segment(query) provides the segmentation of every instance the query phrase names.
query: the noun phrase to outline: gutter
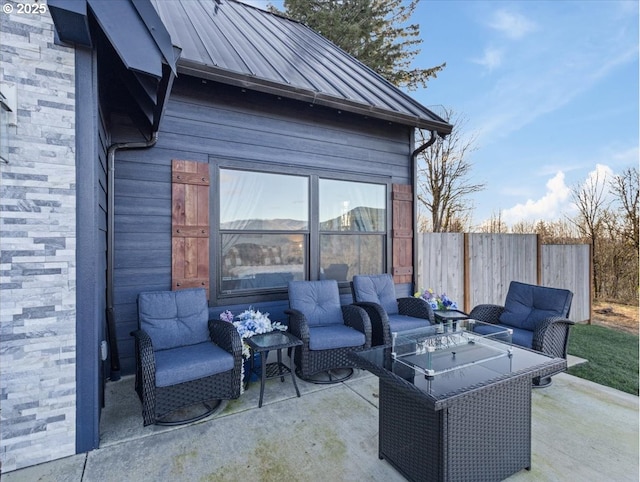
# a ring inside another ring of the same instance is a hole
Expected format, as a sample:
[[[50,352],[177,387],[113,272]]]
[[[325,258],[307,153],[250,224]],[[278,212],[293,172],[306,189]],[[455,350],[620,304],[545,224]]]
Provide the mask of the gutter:
[[[424,116],[423,107],[415,104],[414,99],[403,97],[405,113],[343,98],[339,98],[312,90],[285,84],[262,78],[241,74],[224,69],[205,65],[192,61],[181,59],[178,66],[179,73],[228,85],[249,89],[311,104],[318,105],[359,115],[371,117],[412,127],[430,130],[436,130],[444,135],[451,133],[451,126],[434,113],[429,111],[432,120],[427,120]]]
[[[120,380],[120,363],[115,323],[114,310],[114,270],[115,260],[114,253],[115,233],[114,229],[115,219],[114,207],[115,203],[115,155],[117,150],[128,150],[149,148],[155,145],[158,139],[158,131],[154,131],[149,140],[138,142],[115,143],[109,146],[107,153],[108,170],[107,171],[107,277],[106,294],[107,316],[108,343],[110,359],[110,380],[115,381]]]
[[[414,228],[413,243],[413,250],[414,268],[415,268],[417,259],[418,247],[417,225],[418,215],[417,195],[418,183],[418,169],[417,156],[433,144],[436,140],[436,136],[438,133],[441,137],[445,136],[434,130],[431,130],[429,140],[415,149],[411,155],[413,174],[413,187],[412,185],[414,199],[413,208],[413,224]],[[417,284],[417,269],[413,269],[413,290],[415,291]]]

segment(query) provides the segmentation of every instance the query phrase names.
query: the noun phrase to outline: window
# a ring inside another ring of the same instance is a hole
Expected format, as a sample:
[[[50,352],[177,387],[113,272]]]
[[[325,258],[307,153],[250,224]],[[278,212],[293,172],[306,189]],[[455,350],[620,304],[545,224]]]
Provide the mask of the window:
[[[320,277],[342,281],[350,280],[354,274],[372,274],[384,272],[384,260],[386,228],[386,185],[324,179],[319,179],[319,185]]]
[[[330,179],[307,173],[278,173],[236,169],[232,167],[220,167],[218,173],[218,194],[213,198],[219,201],[218,259],[219,263],[218,294],[222,297],[245,296],[251,293],[283,291],[290,280],[319,279],[333,279],[346,282],[355,274],[369,274],[385,272],[386,259],[387,211],[387,184]]]
[[[282,288],[287,286],[288,281],[305,279],[308,248],[309,210],[308,177],[226,169],[220,169],[219,184],[221,267],[220,290],[222,294],[248,290]]]

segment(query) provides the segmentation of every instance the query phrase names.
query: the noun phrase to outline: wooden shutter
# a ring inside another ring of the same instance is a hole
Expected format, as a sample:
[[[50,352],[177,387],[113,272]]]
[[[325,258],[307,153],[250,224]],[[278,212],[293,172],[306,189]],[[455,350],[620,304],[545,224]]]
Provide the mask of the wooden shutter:
[[[199,287],[205,288],[209,299],[209,169],[208,163],[180,160],[172,160],[172,290]]]
[[[413,194],[411,185],[392,184],[392,189],[392,244],[393,247],[392,272],[396,284],[413,282]]]

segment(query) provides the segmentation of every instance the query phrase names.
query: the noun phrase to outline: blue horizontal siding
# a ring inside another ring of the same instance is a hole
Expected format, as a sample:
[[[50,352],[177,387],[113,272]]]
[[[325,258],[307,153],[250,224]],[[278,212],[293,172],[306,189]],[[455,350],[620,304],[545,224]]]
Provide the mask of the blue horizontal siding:
[[[350,176],[373,175],[398,183],[410,183],[410,128],[395,124],[287,100],[212,83],[202,84],[197,80],[182,76],[177,79],[162,122],[157,145],[149,149],[119,151],[116,156],[115,185],[115,246],[114,295],[116,326],[123,373],[132,373],[135,365],[132,339],[129,332],[137,326],[136,299],[141,291],[169,290],[171,286],[171,159],[204,161],[229,158],[282,166],[301,167],[323,173],[344,173]],[[272,320],[286,322],[287,299],[284,292],[281,299],[260,303],[222,304],[210,307],[210,315],[216,319],[226,308],[237,314],[250,306],[270,313]],[[350,293],[342,296],[342,303],[351,303]],[[211,276],[217,271],[212,267]]]

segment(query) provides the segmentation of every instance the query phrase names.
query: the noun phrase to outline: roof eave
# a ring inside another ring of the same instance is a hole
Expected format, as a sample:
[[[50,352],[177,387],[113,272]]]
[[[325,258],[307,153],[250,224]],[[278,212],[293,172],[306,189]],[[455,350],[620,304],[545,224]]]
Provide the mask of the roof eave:
[[[237,86],[308,103],[312,105],[320,105],[378,119],[418,128],[434,131],[443,136],[451,133],[452,126],[446,123],[437,122],[419,117],[388,110],[366,104],[364,104],[293,86],[275,82],[213,66],[205,65],[185,59],[179,59],[177,65],[178,73],[215,81],[225,84]]]

